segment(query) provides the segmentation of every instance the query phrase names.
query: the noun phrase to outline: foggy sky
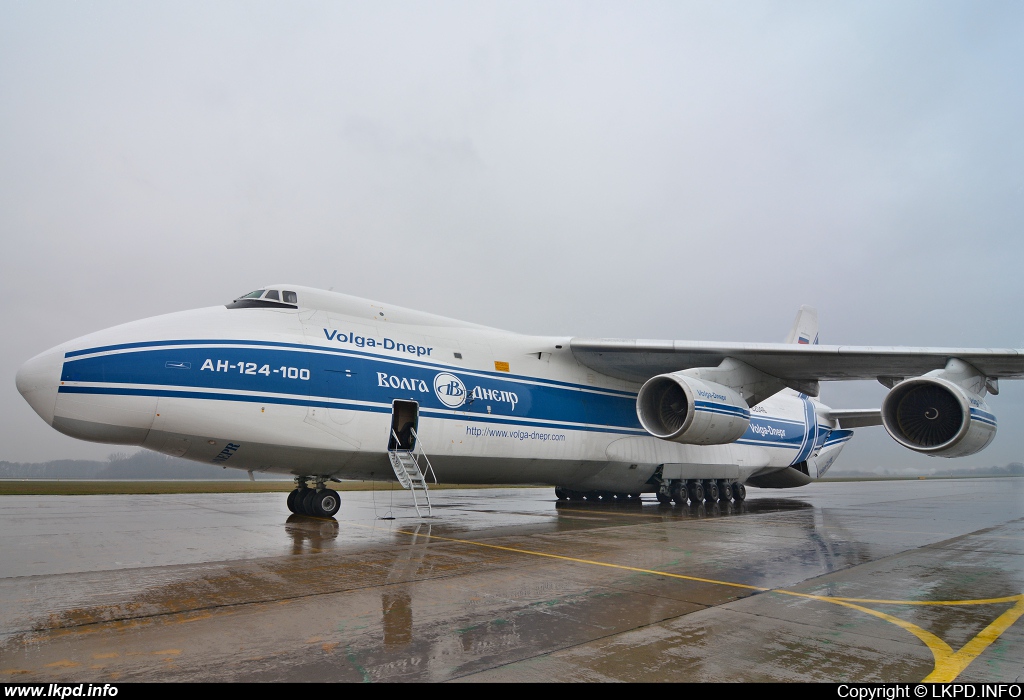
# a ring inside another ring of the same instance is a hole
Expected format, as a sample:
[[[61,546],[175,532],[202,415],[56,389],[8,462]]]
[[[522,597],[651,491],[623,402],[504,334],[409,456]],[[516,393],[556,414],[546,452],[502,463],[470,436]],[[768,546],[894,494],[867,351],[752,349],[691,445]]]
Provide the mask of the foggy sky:
[[[14,374],[23,361],[57,343],[116,324],[171,311],[220,304],[267,283],[286,282],[321,287],[531,334],[781,342],[800,303],[818,307],[822,343],[1022,347],[1024,192],[1024,5],[1018,2],[373,2],[7,2],[0,3],[0,437],[0,461],[100,458],[118,448],[69,439],[44,424],[15,390]],[[991,402],[1001,430],[986,452],[953,462],[924,458],[899,447],[879,428],[860,430],[838,463],[843,467],[999,465],[1024,458],[1024,385],[1007,381]],[[868,382],[824,386],[822,400],[837,407],[877,407],[886,390]]]

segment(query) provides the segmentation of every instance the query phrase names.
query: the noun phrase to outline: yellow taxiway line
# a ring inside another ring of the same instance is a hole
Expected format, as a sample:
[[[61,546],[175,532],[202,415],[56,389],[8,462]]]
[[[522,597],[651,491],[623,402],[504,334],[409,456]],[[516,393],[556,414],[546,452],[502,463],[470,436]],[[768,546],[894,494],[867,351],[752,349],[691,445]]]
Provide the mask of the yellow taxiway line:
[[[928,647],[934,657],[934,669],[922,682],[952,682],[989,646],[1024,614],[1024,594],[984,599],[944,601],[922,601],[831,597],[693,576],[606,562],[457,538],[398,530],[392,530],[399,534],[467,545],[587,565],[660,576],[689,581],[816,600],[853,609],[889,622],[914,635]],[[955,653],[948,644],[932,633],[908,621],[862,605],[960,606],[996,604],[1013,602],[1013,606],[1004,612]],[[358,527],[379,529],[375,526],[349,523]]]

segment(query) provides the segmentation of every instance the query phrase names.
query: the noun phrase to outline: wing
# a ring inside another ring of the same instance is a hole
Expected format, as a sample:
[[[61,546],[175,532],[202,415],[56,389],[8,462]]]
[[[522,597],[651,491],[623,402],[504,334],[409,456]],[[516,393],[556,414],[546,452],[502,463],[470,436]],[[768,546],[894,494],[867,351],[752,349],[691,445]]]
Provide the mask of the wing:
[[[933,348],[845,346],[775,343],[729,343],[678,341],[573,338],[569,344],[575,357],[581,364],[598,372],[640,384],[655,375],[700,367],[716,367],[727,358],[733,358],[788,383],[796,384],[823,381],[874,379],[885,380],[918,376],[932,370],[945,368],[948,359],[957,358],[968,363],[988,378],[1024,378],[1024,349]]]

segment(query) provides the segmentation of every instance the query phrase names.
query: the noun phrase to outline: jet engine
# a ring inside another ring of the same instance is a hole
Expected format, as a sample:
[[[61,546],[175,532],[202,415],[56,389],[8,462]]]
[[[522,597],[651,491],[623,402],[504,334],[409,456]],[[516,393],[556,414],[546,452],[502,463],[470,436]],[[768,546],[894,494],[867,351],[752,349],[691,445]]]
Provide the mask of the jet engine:
[[[952,458],[975,454],[983,449],[994,439],[996,432],[996,419],[980,396],[945,378],[927,375],[903,381],[895,386],[884,399],[881,409],[882,422],[888,433],[900,444],[919,453]]]
[[[731,443],[744,434],[749,424],[750,414],[748,405],[737,391],[723,385],[698,379],[681,372],[654,376],[641,387],[637,397],[637,415],[643,427],[653,436],[680,443],[706,445]]]

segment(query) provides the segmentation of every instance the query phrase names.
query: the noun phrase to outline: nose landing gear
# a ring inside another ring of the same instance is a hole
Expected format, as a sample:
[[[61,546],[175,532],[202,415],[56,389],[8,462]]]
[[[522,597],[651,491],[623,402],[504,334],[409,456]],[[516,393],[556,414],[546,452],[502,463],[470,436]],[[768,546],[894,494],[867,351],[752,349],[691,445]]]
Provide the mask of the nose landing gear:
[[[333,517],[340,508],[340,496],[336,491],[325,487],[325,477],[321,476],[312,477],[315,484],[314,488],[309,488],[307,481],[309,477],[299,477],[295,478],[296,488],[287,496],[287,505],[290,511],[295,514],[326,518]]]

